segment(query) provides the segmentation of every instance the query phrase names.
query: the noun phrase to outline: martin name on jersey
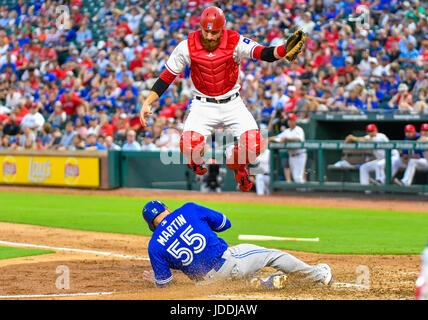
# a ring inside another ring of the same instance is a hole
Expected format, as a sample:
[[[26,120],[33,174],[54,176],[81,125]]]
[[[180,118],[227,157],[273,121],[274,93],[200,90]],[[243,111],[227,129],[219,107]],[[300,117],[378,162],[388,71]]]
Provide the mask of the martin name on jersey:
[[[186,204],[167,215],[157,227],[150,241],[148,250],[150,259],[155,276],[156,285],[161,286],[169,284],[172,278],[171,269],[181,270],[191,279],[196,280],[200,279],[207,273],[218,265],[223,253],[225,252],[228,246],[226,242],[217,236],[216,232],[220,232],[230,228],[231,224],[228,218],[221,213],[215,211],[193,203],[186,203]]]

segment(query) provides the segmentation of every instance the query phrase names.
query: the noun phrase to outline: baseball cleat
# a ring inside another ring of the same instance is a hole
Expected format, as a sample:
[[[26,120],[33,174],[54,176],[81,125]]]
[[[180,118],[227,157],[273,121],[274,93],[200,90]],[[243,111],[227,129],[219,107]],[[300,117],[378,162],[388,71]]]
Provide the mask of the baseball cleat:
[[[250,179],[247,169],[243,168],[235,171],[235,178],[239,185],[239,189],[242,191],[246,192],[251,190],[253,186],[253,184]]]
[[[189,168],[196,174],[199,175],[203,175],[207,172],[207,168],[200,164],[193,163],[189,163],[191,164],[188,164]]]
[[[400,186],[404,186],[404,183],[400,180],[398,178],[394,178],[393,182],[395,182],[393,183]]]
[[[320,281],[320,283],[327,286],[331,284],[333,280],[333,276],[332,274],[331,267],[327,264],[322,263],[317,265],[319,267],[325,271],[325,275],[323,279],[323,280]]]
[[[375,185],[382,185],[382,182],[378,180],[371,178],[369,179],[370,183],[370,184]]]
[[[274,274],[268,277],[269,278],[264,279],[257,277],[253,278],[249,281],[251,286],[257,289],[261,288],[274,289],[281,289],[285,288],[287,280],[287,276],[284,274]]]

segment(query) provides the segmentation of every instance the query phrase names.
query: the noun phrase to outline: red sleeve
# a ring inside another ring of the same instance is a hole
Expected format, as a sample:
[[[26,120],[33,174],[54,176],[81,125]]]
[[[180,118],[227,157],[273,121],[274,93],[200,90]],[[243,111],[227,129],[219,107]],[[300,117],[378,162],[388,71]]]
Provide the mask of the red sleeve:
[[[170,84],[174,81],[177,76],[173,74],[166,69],[165,69],[160,76],[160,78],[166,82],[166,83]]]
[[[76,95],[74,95],[73,97],[72,95],[72,100],[74,104],[76,107],[82,104],[83,104],[83,100],[81,99]]]
[[[252,56],[253,56],[253,59],[257,59],[260,60],[261,58],[261,54],[262,50],[266,47],[264,46],[259,45],[254,48]]]

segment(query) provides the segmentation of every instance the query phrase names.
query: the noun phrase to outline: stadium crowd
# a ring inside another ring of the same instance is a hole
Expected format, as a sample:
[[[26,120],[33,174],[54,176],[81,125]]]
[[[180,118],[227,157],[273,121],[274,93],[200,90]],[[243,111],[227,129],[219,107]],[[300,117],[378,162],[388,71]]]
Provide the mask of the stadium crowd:
[[[64,2],[22,0],[14,1],[0,0],[0,149],[109,150],[178,150],[183,121],[191,100],[189,70],[182,74],[153,107],[153,114],[147,127],[142,129],[139,119],[140,108],[151,87],[164,68],[165,62],[175,46],[192,31],[198,29],[199,17],[206,5],[217,5],[225,11],[228,27],[264,45],[280,45],[296,28],[302,28],[307,34],[306,48],[295,62],[280,61],[270,64],[261,61],[249,60],[241,64],[241,95],[261,127],[277,133],[286,126],[288,113],[294,112],[300,122],[315,113],[334,112],[350,113],[385,112],[428,113],[428,22],[427,3],[422,1],[377,0],[373,1],[335,0],[302,0],[252,1],[241,0],[217,2],[204,0],[181,1],[91,0],[73,0]],[[370,20],[363,23],[370,28],[363,28],[355,21],[357,5],[368,5]],[[66,28],[63,12],[56,10],[62,3],[70,8],[70,29]]]

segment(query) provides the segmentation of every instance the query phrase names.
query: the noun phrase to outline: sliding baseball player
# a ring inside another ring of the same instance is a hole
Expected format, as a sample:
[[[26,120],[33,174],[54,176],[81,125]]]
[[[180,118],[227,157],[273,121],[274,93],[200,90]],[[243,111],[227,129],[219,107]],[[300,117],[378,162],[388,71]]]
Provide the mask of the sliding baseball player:
[[[187,203],[173,212],[160,201],[155,200],[147,203],[143,209],[143,216],[153,234],[149,243],[148,250],[153,271],[145,271],[143,276],[146,281],[154,282],[157,287],[165,287],[171,284],[173,277],[171,269],[179,270],[186,274],[190,279],[204,283],[222,280],[248,278],[252,286],[281,289],[285,286],[288,273],[301,273],[309,283],[324,285],[330,285],[333,278],[330,266],[326,264],[310,265],[283,251],[250,244],[241,244],[229,247],[227,243],[216,234],[231,228],[231,222],[224,214],[193,203]],[[255,277],[251,279],[252,275],[264,267],[271,267],[277,269],[282,274],[274,274],[266,280]]]

